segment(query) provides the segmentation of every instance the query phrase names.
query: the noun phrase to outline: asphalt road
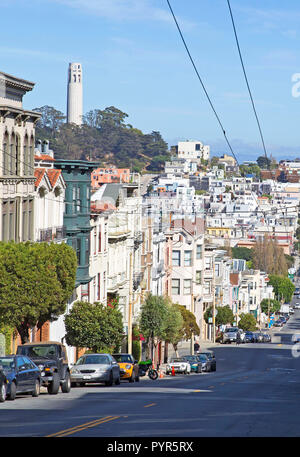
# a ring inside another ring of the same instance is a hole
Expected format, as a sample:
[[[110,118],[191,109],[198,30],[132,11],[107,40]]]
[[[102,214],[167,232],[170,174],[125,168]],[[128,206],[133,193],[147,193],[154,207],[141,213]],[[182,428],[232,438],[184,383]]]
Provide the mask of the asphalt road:
[[[300,330],[300,310],[293,315],[284,328],[276,330],[274,336],[275,343],[264,344],[224,345],[214,348],[217,360],[217,371],[212,373],[170,376],[154,381],[142,378],[140,383],[131,384],[122,382],[120,386],[107,387],[98,385],[72,389],[70,393],[51,396],[43,391],[37,399],[28,395],[18,396],[15,401],[0,404],[0,437],[9,437],[153,437],[293,437],[300,436],[300,409],[298,404],[300,393],[300,358],[294,356],[299,352],[292,341],[292,336]]]

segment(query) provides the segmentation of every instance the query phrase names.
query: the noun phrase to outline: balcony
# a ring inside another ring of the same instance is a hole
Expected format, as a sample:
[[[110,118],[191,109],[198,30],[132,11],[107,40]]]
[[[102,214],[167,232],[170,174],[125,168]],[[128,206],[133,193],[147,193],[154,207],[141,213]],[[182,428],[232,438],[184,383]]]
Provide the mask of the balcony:
[[[112,276],[108,277],[107,290],[108,291],[106,292],[113,293],[117,292],[120,287],[126,283],[126,277],[125,272],[117,274],[116,274]]]
[[[66,230],[65,226],[61,226],[59,227],[52,227],[44,229],[40,229],[39,232],[37,241],[40,242],[45,242],[58,241],[62,240],[66,238]]]
[[[137,290],[139,286],[140,286],[143,279],[143,273],[134,273],[133,278],[133,289],[136,290]]]
[[[134,250],[135,248],[136,250],[143,241],[143,233],[142,231],[138,231],[134,233]]]

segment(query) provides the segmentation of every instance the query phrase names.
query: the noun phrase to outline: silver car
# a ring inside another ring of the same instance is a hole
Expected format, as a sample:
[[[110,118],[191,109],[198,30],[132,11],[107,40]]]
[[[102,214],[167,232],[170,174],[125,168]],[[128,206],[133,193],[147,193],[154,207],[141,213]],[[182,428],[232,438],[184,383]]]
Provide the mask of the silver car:
[[[109,354],[86,354],[81,356],[71,370],[71,382],[73,386],[83,386],[87,383],[104,383],[108,386],[112,386],[113,384],[120,385],[120,370],[119,365],[113,357]]]

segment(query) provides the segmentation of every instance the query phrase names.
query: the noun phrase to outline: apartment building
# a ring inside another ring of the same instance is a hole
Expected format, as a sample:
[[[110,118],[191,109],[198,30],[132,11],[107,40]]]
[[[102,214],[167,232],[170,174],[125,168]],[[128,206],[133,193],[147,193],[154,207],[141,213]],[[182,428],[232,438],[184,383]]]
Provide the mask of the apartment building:
[[[0,178],[0,239],[4,241],[12,240],[18,242],[34,240],[35,234],[34,202],[35,196],[34,155],[35,135],[35,126],[41,114],[23,108],[23,96],[34,89],[34,83],[5,73],[0,72],[0,159],[1,163]]]

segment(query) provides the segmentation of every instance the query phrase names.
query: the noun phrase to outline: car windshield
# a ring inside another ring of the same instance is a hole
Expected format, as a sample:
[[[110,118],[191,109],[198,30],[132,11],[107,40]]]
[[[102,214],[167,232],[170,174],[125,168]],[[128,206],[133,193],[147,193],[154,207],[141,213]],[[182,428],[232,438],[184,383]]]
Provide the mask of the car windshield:
[[[56,346],[54,345],[36,345],[34,346],[22,346],[18,348],[18,354],[27,355],[25,356],[32,357],[52,358],[56,357],[57,352],[56,351]]]
[[[203,355],[209,358],[213,358],[213,355],[211,353],[207,353],[205,352],[198,355]]]
[[[110,362],[109,357],[108,357],[104,355],[88,355],[80,357],[76,363],[76,365],[96,364],[109,364]]]
[[[1,357],[0,360],[0,368],[2,365],[3,370],[6,371],[15,369],[15,362],[14,358],[10,357]]]
[[[197,356],[185,356],[184,358],[189,361],[197,361]]]
[[[198,358],[201,362],[205,362],[209,359],[208,358],[205,354],[200,354],[198,357]]]
[[[228,328],[224,331],[229,332],[236,332],[239,330],[236,328]]]
[[[133,361],[130,354],[113,354],[113,356],[118,363],[133,363]]]
[[[185,361],[180,358],[173,358],[169,361],[172,362],[182,362]]]

